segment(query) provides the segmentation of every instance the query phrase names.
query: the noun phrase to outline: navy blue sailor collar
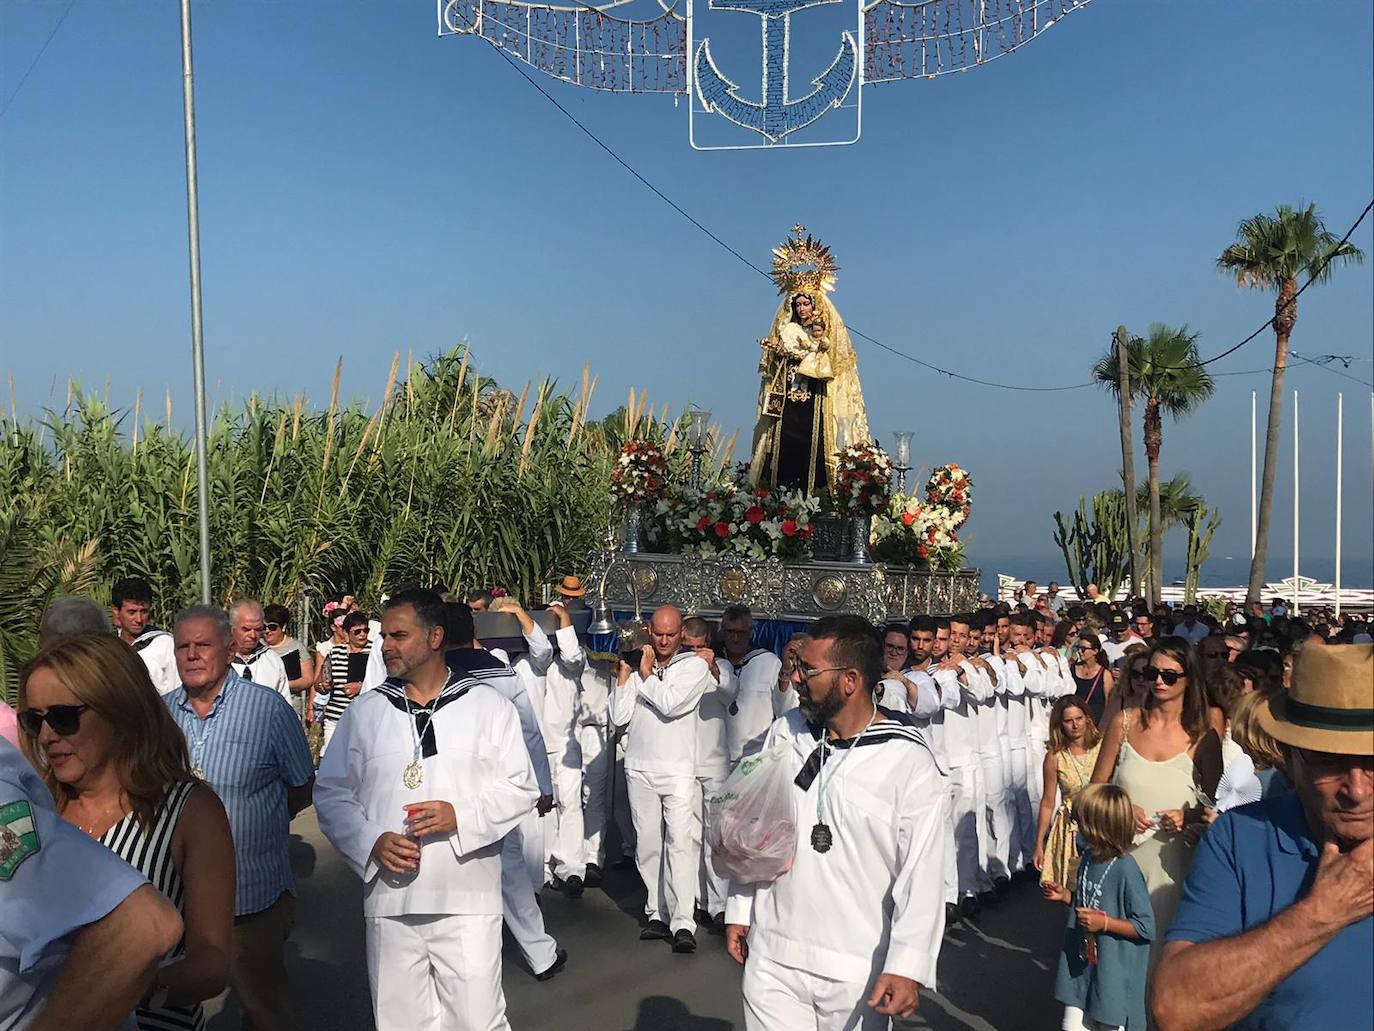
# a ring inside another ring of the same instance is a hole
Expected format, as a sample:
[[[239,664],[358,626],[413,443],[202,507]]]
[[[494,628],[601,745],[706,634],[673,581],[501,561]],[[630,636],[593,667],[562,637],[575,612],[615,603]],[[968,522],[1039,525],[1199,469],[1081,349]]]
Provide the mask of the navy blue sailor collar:
[[[404,682],[396,678],[388,678],[375,689],[395,708],[414,720],[416,732],[420,739],[423,757],[430,757],[437,754],[438,749],[434,726],[434,717],[440,709],[466,695],[478,682],[471,677],[450,667],[450,674],[439,694],[432,702],[422,706],[410,701],[406,693]]]
[[[930,748],[909,715],[877,705],[877,710],[882,720],[873,724],[866,732],[849,739],[826,740],[822,748],[822,738],[825,731],[824,724],[807,721],[806,728],[816,745],[794,779],[794,783],[804,791],[808,790],[823,764],[836,749],[875,746],[893,740],[905,740]]]

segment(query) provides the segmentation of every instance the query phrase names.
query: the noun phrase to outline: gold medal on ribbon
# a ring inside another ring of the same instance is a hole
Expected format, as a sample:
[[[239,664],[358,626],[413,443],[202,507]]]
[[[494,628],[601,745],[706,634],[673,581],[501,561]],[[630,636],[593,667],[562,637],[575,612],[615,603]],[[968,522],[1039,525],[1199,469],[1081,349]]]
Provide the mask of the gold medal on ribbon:
[[[403,785],[409,789],[414,789],[419,787],[423,781],[423,765],[417,760],[407,765],[404,769],[402,777]]]

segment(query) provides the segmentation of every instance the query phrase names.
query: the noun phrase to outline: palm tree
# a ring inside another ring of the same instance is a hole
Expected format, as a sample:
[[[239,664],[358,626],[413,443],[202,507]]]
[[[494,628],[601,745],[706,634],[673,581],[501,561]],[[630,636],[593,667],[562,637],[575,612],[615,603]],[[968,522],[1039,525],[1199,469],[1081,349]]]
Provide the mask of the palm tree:
[[[1279,438],[1284,378],[1288,361],[1289,340],[1297,318],[1298,279],[1302,277],[1324,283],[1330,278],[1334,264],[1352,265],[1363,262],[1363,252],[1348,242],[1340,240],[1326,229],[1314,203],[1300,211],[1281,204],[1273,215],[1260,214],[1239,223],[1236,240],[1223,251],[1216,261],[1219,270],[1234,275],[1238,287],[1276,291],[1275,313],[1272,324],[1276,339],[1255,546],[1246,597],[1247,605],[1259,599],[1263,588]]]
[[[1144,402],[1144,441],[1148,466],[1149,502],[1149,598],[1152,606],[1159,604],[1163,573],[1162,539],[1163,535],[1159,473],[1163,415],[1168,414],[1176,420],[1192,411],[1212,395],[1216,384],[1200,364],[1196,344],[1198,334],[1189,332],[1186,326],[1176,328],[1157,323],[1150,325],[1147,338],[1132,338],[1128,348],[1129,393]],[[1101,356],[1093,369],[1093,378],[1115,394],[1120,390],[1118,360],[1114,349]]]

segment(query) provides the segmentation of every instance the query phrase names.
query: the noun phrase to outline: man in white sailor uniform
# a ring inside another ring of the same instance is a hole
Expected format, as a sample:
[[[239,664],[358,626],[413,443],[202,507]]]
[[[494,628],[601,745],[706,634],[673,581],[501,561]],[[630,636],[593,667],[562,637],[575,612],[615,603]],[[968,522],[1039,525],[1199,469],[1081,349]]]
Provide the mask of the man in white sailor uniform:
[[[553,645],[544,631],[515,599],[507,596],[494,600],[489,611],[506,612],[517,619],[527,650],[512,655],[502,648],[491,648],[491,654],[512,668],[526,691],[542,732],[545,705],[546,675],[553,658]],[[541,893],[549,878],[545,841],[544,815],[550,810],[541,804],[538,810],[530,813],[522,823],[521,834],[525,866],[535,894]]]
[[[1044,696],[1046,670],[1032,650],[1034,617],[1027,613],[1017,613],[1010,617],[1009,628],[1010,652],[1002,652],[1008,691],[1005,697],[1008,718],[1007,723],[1004,758],[1007,762],[1007,786],[1013,813],[1013,831],[1011,857],[1011,872],[1017,872],[1029,864],[1034,852],[1035,825],[1029,798],[1027,745],[1028,706],[1031,698]]]
[[[555,883],[571,898],[581,897],[584,889],[583,763],[576,731],[580,706],[581,678],[586,665],[585,653],[566,607],[556,600],[548,609],[559,618],[559,626],[554,635],[555,654],[546,671],[542,727],[551,773],[555,807],[545,822],[545,842],[548,865]]]
[[[1048,746],[1050,711],[1059,698],[1076,690],[1067,658],[1051,645],[1056,621],[1039,613],[1036,622],[1036,656],[1045,669],[1043,695],[1030,697],[1028,704],[1027,739],[1028,792],[1032,813],[1038,813],[1044,788],[1043,767]],[[1049,788],[1052,792],[1057,791],[1057,785],[1051,784]],[[1033,841],[1030,854],[1035,853]]]
[[[589,656],[581,675],[576,734],[582,767],[583,789],[583,839],[581,859],[585,871],[584,878],[586,888],[599,886],[605,861],[603,835],[608,817],[608,792],[612,763],[612,749],[607,746],[612,732],[609,723],[609,697],[614,664],[601,657]]]
[[[383,613],[383,651],[391,677],[376,689],[361,693],[342,717],[316,783],[315,800],[322,830],[365,884],[363,901],[368,973],[377,1031],[412,1031],[417,1028],[463,1031],[508,1030],[501,978],[501,841],[535,805],[538,793],[515,707],[491,688],[449,670],[443,655],[444,603],[431,591],[404,591],[389,599]]]
[[[233,605],[229,612],[233,642],[233,652],[230,663],[233,670],[242,678],[276,691],[290,704],[292,700],[289,678],[282,659],[268,647],[263,639],[265,628],[265,619],[262,605],[254,599],[243,599]]]
[[[709,862],[704,844],[704,826],[707,800],[719,790],[729,776],[730,768],[726,728],[728,707],[734,702],[737,685],[729,663],[719,659],[709,645],[711,633],[708,623],[699,617],[690,617],[683,622],[683,649],[694,652],[707,663],[714,684],[702,695],[697,714],[697,742],[695,776],[698,788],[694,808],[694,833],[701,846],[696,898],[700,904],[700,912],[694,914],[698,921],[709,923],[714,933],[723,933],[727,882],[715,873]]]
[[[752,616],[748,606],[731,604],[723,612],[720,627],[726,660],[738,685],[734,702],[727,709],[727,740],[732,770],[743,755],[758,751],[763,738],[772,722],[780,715],[787,699],[778,689],[781,661],[777,655],[765,648],[754,647],[752,643]]]
[[[151,587],[144,579],[126,576],[113,585],[111,600],[111,621],[120,638],[136,652],[147,668],[151,679],[159,694],[165,695],[177,689],[181,682],[176,667],[173,635],[151,623],[153,597]]]
[[[485,684],[510,701],[517,712],[523,738],[540,794],[536,807],[536,817],[549,812],[554,798],[547,746],[526,689],[512,668],[492,653],[476,646],[472,610],[463,602],[447,602],[445,606],[445,661],[452,674]],[[559,948],[554,938],[548,934],[524,858],[522,824],[504,837],[501,850],[501,884],[505,921],[537,981],[549,980],[566,966],[568,951]]]
[[[772,725],[764,749],[784,748],[794,775],[793,810],[799,836],[792,868],[770,884],[732,884],[727,911],[727,951],[744,966],[743,988],[746,1031],[875,1031],[889,1028],[893,1017],[910,1015],[917,1007],[919,985],[933,989],[944,921],[943,872],[948,842],[944,812],[949,797],[934,757],[916,728],[886,717],[873,702],[882,667],[881,643],[874,627],[859,616],[821,618],[813,627],[793,677],[801,706]]]
[[[931,641],[930,660],[927,672],[940,688],[942,699],[941,739],[943,743],[943,759],[948,764],[951,817],[953,823],[957,889],[961,911],[970,916],[977,912],[985,854],[985,835],[982,830],[985,801],[982,767],[978,756],[979,724],[978,702],[967,683],[967,673],[961,683],[958,665],[949,663],[950,622],[947,618],[917,617],[912,620],[912,637],[929,632]],[[951,706],[943,705],[946,698],[956,703]],[[918,630],[928,625],[932,627],[931,631]]]
[[[1001,754],[998,717],[1000,677],[994,682],[988,663],[973,657],[970,632],[973,616],[960,614],[950,617],[949,659],[958,667],[960,678],[976,707],[976,758],[982,778],[983,806],[979,813],[978,830],[981,861],[979,887],[983,892],[1010,881],[1009,858],[1012,848],[1012,807],[1006,787],[1006,776]]]
[[[646,923],[640,940],[671,940],[674,952],[695,952],[693,905],[701,846],[694,833],[693,810],[696,798],[697,709],[703,694],[716,686],[705,661],[693,652],[682,649],[682,613],[668,605],[654,611],[650,624],[651,647],[642,648],[637,668],[621,661],[611,701],[611,717],[617,726],[630,726],[625,757],[626,784],[636,837],[636,865],[647,890]]]

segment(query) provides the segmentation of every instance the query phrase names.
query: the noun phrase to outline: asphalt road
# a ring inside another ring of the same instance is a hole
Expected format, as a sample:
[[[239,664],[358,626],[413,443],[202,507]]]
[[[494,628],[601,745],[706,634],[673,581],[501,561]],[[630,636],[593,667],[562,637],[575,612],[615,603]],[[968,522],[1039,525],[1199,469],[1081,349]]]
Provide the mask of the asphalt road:
[[[548,928],[571,955],[566,971],[547,983],[534,982],[508,938],[504,958],[504,982],[510,1023],[517,1031],[743,1031],[739,968],[724,952],[723,939],[701,932],[696,955],[674,955],[665,943],[637,941],[643,890],[633,873],[612,871],[603,887],[575,901],[548,890],[542,903]],[[1004,905],[984,912],[974,924],[947,932],[939,963],[939,992],[923,992],[917,1017],[897,1025],[902,1029],[999,1031],[1058,1028],[1062,1010],[1051,995],[1064,909],[1042,901],[1034,884],[1017,885]],[[360,885],[319,831],[312,809],[295,821],[292,857],[298,881],[297,924],[288,948],[288,966],[297,1031],[370,1031],[373,1027],[364,960]],[[210,1031],[237,1031],[240,1025],[234,1001],[223,997],[208,1006]]]

